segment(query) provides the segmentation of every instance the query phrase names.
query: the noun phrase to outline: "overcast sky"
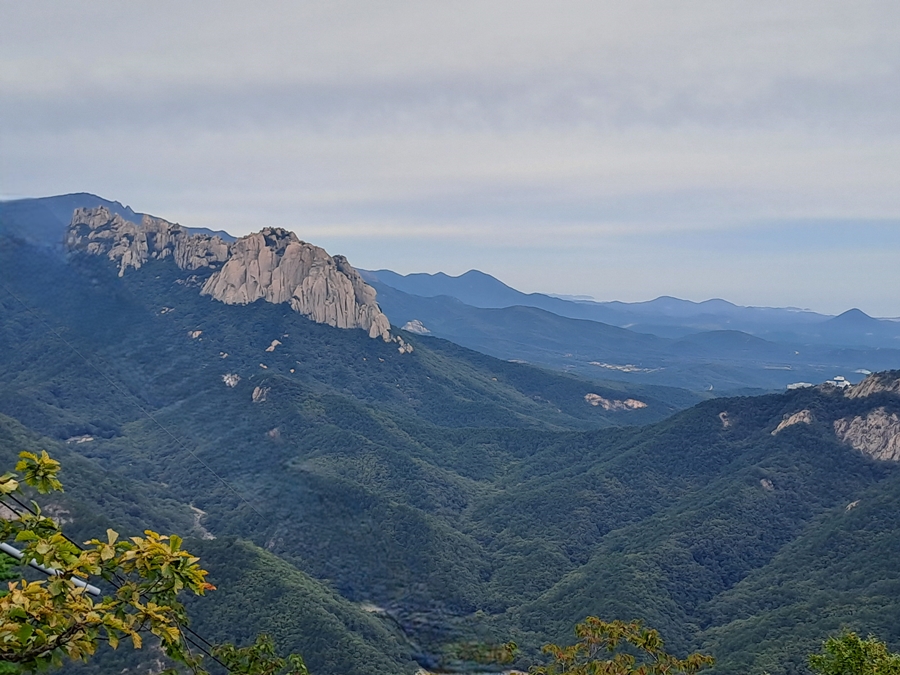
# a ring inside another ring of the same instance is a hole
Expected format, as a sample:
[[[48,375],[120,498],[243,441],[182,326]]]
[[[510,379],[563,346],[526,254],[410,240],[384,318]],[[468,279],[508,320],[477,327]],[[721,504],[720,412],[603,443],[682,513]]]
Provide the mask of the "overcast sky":
[[[525,291],[590,295],[603,300],[645,300],[664,294],[699,300],[720,296],[742,304],[808,307],[833,314],[855,306],[878,316],[900,316],[900,2],[886,2],[548,1],[349,2],[28,2],[0,0],[0,194],[8,198],[87,191],[189,226],[225,229],[238,236],[271,224],[284,227],[363,268],[452,273],[478,267]]]

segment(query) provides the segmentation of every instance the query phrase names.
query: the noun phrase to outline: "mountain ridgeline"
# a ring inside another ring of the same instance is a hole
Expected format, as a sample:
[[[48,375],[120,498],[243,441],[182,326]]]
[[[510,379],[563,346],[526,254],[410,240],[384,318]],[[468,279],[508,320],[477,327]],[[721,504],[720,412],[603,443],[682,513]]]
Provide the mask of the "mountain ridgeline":
[[[537,293],[524,294],[475,269],[457,277],[440,274],[412,274],[404,276],[385,270],[373,272],[361,271],[365,279],[378,291],[380,305],[394,322],[420,334],[441,337],[499,358],[516,359],[592,378],[611,378],[631,383],[658,384],[727,393],[761,393],[799,382],[819,383],[839,374],[854,381],[866,372],[894,368],[900,364],[900,321],[875,319],[853,309],[835,318],[803,310],[738,306],[720,299],[697,303],[665,297],[641,303],[573,301]]]
[[[432,337],[389,326],[390,343],[359,321],[341,330],[339,320],[382,300],[356,288],[349,264],[308,253],[294,236],[274,230],[231,243],[208,232],[189,240],[173,225],[83,211],[56,231],[68,254],[31,236],[21,214],[12,226],[0,208],[0,454],[8,467],[19,450],[46,449],[62,461],[67,492],[47,507],[77,537],[87,539],[112,526],[129,535],[148,527],[192,535],[185,547],[200,554],[220,590],[190,604],[195,628],[210,639],[246,641],[259,631],[271,632],[283,648],[302,652],[317,675],[414,673],[418,668],[460,670],[459,643],[515,640],[523,650],[517,668],[533,663],[543,642],[568,640],[574,623],[591,614],[610,619],[642,618],[661,630],[672,652],[701,649],[716,656],[715,673],[806,673],[805,656],[841,627],[878,635],[900,649],[900,524],[894,516],[900,508],[900,371],[874,374],[853,387],[825,385],[760,396],[704,399],[683,389],[594,380],[502,360]],[[117,651],[70,672],[113,673],[154,664],[159,653]],[[310,297],[349,303],[318,316],[296,299]],[[305,277],[324,278],[325,295],[305,295]],[[318,270],[300,278],[306,254]]]

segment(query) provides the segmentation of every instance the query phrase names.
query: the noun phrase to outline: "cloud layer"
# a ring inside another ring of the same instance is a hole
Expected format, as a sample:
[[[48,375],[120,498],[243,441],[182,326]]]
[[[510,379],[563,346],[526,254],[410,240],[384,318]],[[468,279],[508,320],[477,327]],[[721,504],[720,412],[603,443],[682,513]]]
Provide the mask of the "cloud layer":
[[[681,3],[389,2],[385,3],[79,2],[49,5],[1,1],[4,20],[0,30],[0,191],[11,197],[87,190],[187,224],[245,232],[274,223],[348,255],[358,266],[456,272],[477,266],[527,290],[592,294],[605,299],[643,299],[664,293],[702,299],[713,295],[753,304],[803,305],[834,312],[855,304],[877,314],[900,314],[894,293],[900,273],[870,263],[900,252],[900,242],[884,234],[900,226],[900,40],[900,6],[893,2]],[[848,264],[863,265],[866,272],[839,281],[829,271]]]

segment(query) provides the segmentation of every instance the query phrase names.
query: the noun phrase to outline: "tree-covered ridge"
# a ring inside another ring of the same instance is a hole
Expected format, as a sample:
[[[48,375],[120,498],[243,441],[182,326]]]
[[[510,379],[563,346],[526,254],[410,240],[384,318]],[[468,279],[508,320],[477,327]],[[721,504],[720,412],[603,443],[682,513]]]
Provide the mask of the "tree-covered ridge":
[[[312,653],[309,663],[315,673],[411,673],[414,669],[410,646],[394,625],[341,598],[328,587],[250,543],[229,538],[214,541],[198,538],[185,539],[184,548],[199,556],[217,590],[195,600],[185,598],[195,633],[215,643],[252,644],[260,632],[273,636],[282,652]],[[15,464],[15,447],[36,453],[48,446],[63,461],[59,475],[67,491],[37,496],[45,513],[61,523],[70,540],[77,543],[114,526],[123,529],[170,524],[184,532],[196,532],[194,518],[185,504],[170,503],[152,486],[144,486],[105,471],[102,466],[67,451],[67,447],[30,432],[9,418],[0,415],[0,460],[5,466]],[[162,654],[152,637],[144,641],[143,651],[112,650],[104,646],[86,663],[68,663],[63,670],[72,673],[118,672],[157,661]],[[17,578],[17,568],[3,578]],[[104,512],[115,514],[114,521],[105,516]]]
[[[892,584],[897,537],[888,513],[898,494],[896,465],[871,460],[836,440],[832,422],[877,408],[900,413],[900,399],[888,392],[851,400],[838,391],[803,390],[763,397],[710,400],[647,427],[599,427],[621,418],[584,404],[585,382],[500,362],[440,342],[401,356],[390,346],[308,322],[275,306],[226,307],[194,296],[166,266],[149,266],[120,280],[103,265],[53,268],[37,278],[25,254],[3,260],[3,280],[33,311],[4,295],[0,335],[0,410],[56,442],[60,451],[98,468],[105,486],[96,511],[117,517],[188,522],[181,532],[198,525],[219,538],[209,544],[213,553],[237,536],[256,557],[248,570],[276,567],[272,556],[320,581],[348,612],[317,613],[308,625],[352,626],[360,618],[350,607],[378,606],[357,633],[380,651],[432,665],[448,662],[460,643],[517,641],[524,666],[547,640],[564,643],[575,623],[590,615],[627,621],[640,616],[659,629],[676,652],[709,651],[717,658],[716,672],[805,672],[805,655],[844,624],[864,634],[873,629],[896,649],[898,619]],[[255,632],[267,617],[224,608],[214,625]],[[784,418],[805,409],[812,420],[775,431]],[[832,537],[855,556],[824,556]],[[48,324],[100,369],[87,364],[48,330]],[[310,594],[300,604],[319,606],[327,596]],[[234,388],[222,381],[224,373],[241,376]],[[135,408],[132,395],[154,418]]]

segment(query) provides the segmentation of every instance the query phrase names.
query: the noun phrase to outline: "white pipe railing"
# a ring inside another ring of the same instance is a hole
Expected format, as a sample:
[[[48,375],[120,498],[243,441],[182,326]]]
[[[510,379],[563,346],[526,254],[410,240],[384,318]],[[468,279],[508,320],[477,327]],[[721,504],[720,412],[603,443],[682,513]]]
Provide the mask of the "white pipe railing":
[[[85,588],[87,592],[95,596],[101,596],[100,589],[77,578],[70,579],[76,586]],[[22,560],[24,556],[22,552],[10,545],[5,543],[0,543],[0,550],[18,560]],[[28,565],[50,576],[58,576],[61,574],[59,570],[48,568],[36,562],[33,558]]]

